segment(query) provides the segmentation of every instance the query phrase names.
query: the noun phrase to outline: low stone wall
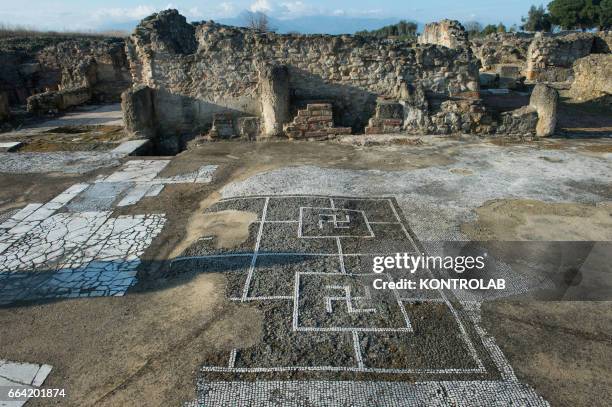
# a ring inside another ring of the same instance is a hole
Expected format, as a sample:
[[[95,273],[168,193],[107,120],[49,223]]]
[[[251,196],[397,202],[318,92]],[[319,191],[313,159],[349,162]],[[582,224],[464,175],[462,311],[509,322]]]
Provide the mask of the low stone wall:
[[[525,75],[530,81],[561,82],[571,80],[573,76],[572,66],[575,61],[590,54],[593,48],[595,35],[592,33],[576,33],[556,35],[545,35],[538,33],[530,45],[527,54],[527,63]]]
[[[63,111],[75,106],[81,105],[87,103],[91,98],[91,89],[87,87],[79,87],[81,88],[65,89],[58,91],[51,91],[42,93],[32,96],[27,99],[27,111],[36,114],[55,113]]]
[[[285,135],[291,139],[298,139],[321,140],[334,138],[338,135],[346,135],[351,133],[351,127],[335,127],[333,117],[333,106],[329,103],[317,103],[315,104],[308,104],[305,109],[298,110],[297,114],[291,123],[285,126],[284,131]]]
[[[612,54],[592,54],[576,61],[573,66],[574,75],[574,79],[569,92],[573,98],[583,101],[597,101],[606,104],[612,104]]]
[[[210,22],[190,24],[175,11],[170,10],[149,17],[140,24],[128,42],[128,53],[134,83],[142,83],[158,90],[158,119],[165,132],[179,133],[209,127],[215,113],[230,111],[236,115],[262,116],[262,84],[260,73],[264,65],[283,65],[287,67],[291,105],[296,105],[322,100],[331,101],[334,106],[337,124],[361,133],[374,112],[377,96],[397,97],[402,84],[420,84],[428,93],[449,97],[478,91],[478,63],[468,48],[454,49],[432,45],[420,45],[405,41],[344,36],[261,33],[246,29],[224,26]]]

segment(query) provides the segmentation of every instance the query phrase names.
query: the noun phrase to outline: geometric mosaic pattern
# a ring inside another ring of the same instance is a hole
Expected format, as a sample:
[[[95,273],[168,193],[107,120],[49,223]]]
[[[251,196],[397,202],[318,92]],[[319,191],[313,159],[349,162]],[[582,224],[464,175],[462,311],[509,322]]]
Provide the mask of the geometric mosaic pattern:
[[[399,269],[376,275],[372,271],[372,257],[393,255],[398,252],[421,253],[422,249],[405,222],[393,198],[357,198],[314,196],[274,196],[225,199],[209,208],[210,212],[232,210],[254,212],[258,218],[251,226],[249,239],[233,250],[218,249],[213,239],[201,239],[173,261],[172,272],[224,272],[228,279],[227,296],[233,301],[257,307],[263,315],[264,326],[261,340],[255,346],[228,349],[208,358],[201,369],[200,398],[191,405],[225,405],[226,397],[232,396],[235,405],[269,405],[271,394],[279,394],[278,405],[292,405],[291,398],[303,396],[316,405],[332,405],[340,389],[334,389],[327,380],[342,380],[351,386],[364,386],[359,390],[376,394],[380,381],[447,380],[478,381],[483,389],[495,388],[505,403],[535,400],[534,405],[547,404],[530,390],[522,388],[498,347],[479,327],[479,304],[458,302],[449,291],[374,290],[373,280],[395,281],[402,278],[432,277],[432,270],[419,270],[414,274]],[[405,402],[396,405],[420,405],[415,388],[382,387]],[[352,405],[371,405],[367,398],[349,397]]]
[[[233,253],[216,248],[211,240],[200,241],[185,252],[185,256],[174,260],[173,271],[209,271],[224,268],[230,270],[228,296],[234,301],[259,305],[265,315],[266,331],[263,342],[252,348],[231,350],[203,368],[204,373],[253,373],[298,372],[306,378],[310,373],[341,372],[383,374],[483,377],[499,377],[500,373],[464,309],[458,304],[453,304],[443,291],[410,292],[395,290],[374,290],[371,285],[375,278],[391,281],[401,278],[417,278],[430,270],[419,270],[415,276],[397,269],[385,274],[372,274],[372,256],[394,254],[398,252],[417,253],[419,249],[400,216],[393,199],[368,199],[329,197],[295,196],[224,199],[208,211],[233,209],[257,213],[257,221],[251,225],[251,237]],[[384,352],[385,349],[395,349],[394,353]],[[323,342],[334,346],[321,346]]]

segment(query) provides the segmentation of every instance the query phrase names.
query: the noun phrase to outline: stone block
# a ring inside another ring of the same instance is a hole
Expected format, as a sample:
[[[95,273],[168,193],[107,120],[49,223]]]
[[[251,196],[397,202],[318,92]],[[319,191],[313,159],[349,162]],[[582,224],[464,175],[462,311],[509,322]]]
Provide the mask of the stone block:
[[[501,118],[501,124],[496,131],[498,134],[517,135],[531,135],[535,134],[538,121],[538,113],[532,106],[524,106],[520,108],[512,111],[502,113]]]
[[[538,115],[538,122],[536,130],[536,135],[539,137],[546,137],[551,135],[554,133],[557,121],[557,108],[559,96],[557,91],[553,88],[544,84],[537,84],[534,88],[531,96],[529,106],[536,110]]]
[[[57,112],[63,111],[71,107],[81,105],[87,102],[91,99],[91,89],[84,87],[81,88],[65,89],[58,91],[51,91],[38,94],[31,96],[27,99],[27,111],[36,114],[42,114],[50,112],[56,113]]]
[[[255,140],[259,136],[260,130],[260,121],[258,117],[241,117],[236,120],[237,135],[242,138],[249,140]]]
[[[316,103],[312,104],[308,104],[307,106],[307,110],[311,112],[313,111],[322,110],[332,110],[332,105],[328,103]]]
[[[259,76],[259,81],[260,101],[262,109],[263,133],[264,137],[270,137],[281,136],[283,125],[289,121],[289,107],[290,103],[289,94],[289,71],[286,65],[266,65],[260,69]]]
[[[154,98],[154,89],[144,85],[139,85],[126,90],[122,95],[122,102],[121,104],[124,123],[126,130],[131,134],[141,138],[152,139],[156,138],[157,132],[156,120],[153,102]]]
[[[385,101],[383,102],[378,102],[376,108],[376,117],[382,119],[403,119],[403,106],[398,102],[393,102]]]

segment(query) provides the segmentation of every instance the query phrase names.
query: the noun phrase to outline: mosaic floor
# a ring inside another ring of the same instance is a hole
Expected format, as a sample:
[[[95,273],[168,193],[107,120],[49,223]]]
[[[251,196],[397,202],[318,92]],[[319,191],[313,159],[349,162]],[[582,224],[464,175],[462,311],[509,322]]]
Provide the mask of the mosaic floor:
[[[414,275],[398,270],[379,275],[372,273],[372,256],[395,254],[399,252],[417,253],[423,250],[408,226],[393,198],[373,198],[369,199],[319,196],[276,196],[226,199],[209,208],[209,212],[242,211],[257,213],[257,221],[251,224],[249,238],[238,248],[231,251],[216,248],[214,239],[202,239],[186,250],[183,256],[173,261],[172,272],[225,272],[228,277],[227,296],[233,301],[257,307],[264,316],[263,338],[253,347],[222,349],[203,364],[200,380],[200,397],[193,405],[226,405],[230,394],[238,405],[268,405],[276,393],[280,405],[291,405],[292,394],[307,398],[314,405],[339,405],[340,382],[371,398],[351,397],[351,405],[370,405],[378,385],[380,399],[397,400],[387,405],[415,405],[452,388],[458,394],[462,392],[461,383],[479,381],[475,395],[485,405],[512,401],[537,405],[546,403],[531,390],[518,383],[511,368],[493,341],[479,326],[479,303],[461,302],[445,291],[372,290],[372,278],[381,278],[390,281],[401,278],[417,278],[432,272],[422,269]],[[406,383],[415,380],[432,384],[429,388],[424,384],[419,387]],[[447,390],[446,382],[453,384]]]
[[[126,162],[121,169],[106,177],[101,177],[90,183],[76,184],[45,204],[30,204],[0,223],[0,304],[32,299],[123,295],[134,283],[141,256],[165,225],[164,213],[113,216],[114,207],[134,205],[144,197],[157,196],[168,183],[206,183],[211,181],[215,166],[204,166],[194,173],[167,178],[157,177],[170,160],[134,160]]]

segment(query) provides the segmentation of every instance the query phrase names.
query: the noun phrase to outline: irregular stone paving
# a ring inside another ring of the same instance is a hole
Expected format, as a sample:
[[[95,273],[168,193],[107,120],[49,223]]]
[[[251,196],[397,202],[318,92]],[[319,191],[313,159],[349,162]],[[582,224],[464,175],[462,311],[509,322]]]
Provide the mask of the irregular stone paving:
[[[6,361],[0,359],[0,406],[5,407],[19,407],[24,405],[28,398],[26,397],[9,397],[8,391],[12,389],[16,391],[41,387],[47,377],[52,370],[52,366],[44,364],[23,363]]]
[[[163,228],[165,221],[165,214],[147,214],[112,216],[113,206],[133,205],[145,196],[157,196],[166,183],[209,183],[216,166],[204,166],[194,173],[167,178],[156,178],[158,173],[168,164],[169,160],[138,160],[127,162],[122,169],[106,177],[101,177],[91,184],[85,183],[73,185],[46,204],[29,204],[0,224],[0,305],[16,301],[49,298],[103,296],[120,296],[135,283],[140,257]]]
[[[80,174],[89,172],[104,167],[119,166],[121,158],[126,155],[110,152],[45,152],[17,153],[4,153],[0,152],[0,173],[10,173],[15,174],[60,172],[70,174]]]

